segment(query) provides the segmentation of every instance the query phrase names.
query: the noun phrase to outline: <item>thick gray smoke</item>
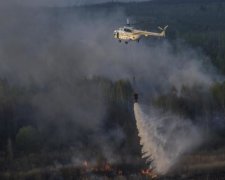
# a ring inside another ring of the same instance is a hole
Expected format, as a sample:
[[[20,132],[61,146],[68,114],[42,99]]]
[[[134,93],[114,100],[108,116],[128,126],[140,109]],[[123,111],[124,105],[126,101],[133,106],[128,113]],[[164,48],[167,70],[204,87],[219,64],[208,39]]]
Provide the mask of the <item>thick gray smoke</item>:
[[[203,65],[205,57],[191,49],[183,48],[177,53],[173,52],[172,48],[169,42],[165,41],[155,42],[153,46],[148,46],[141,42],[140,43],[132,42],[127,45],[120,43],[113,38],[112,34],[115,29],[124,24],[126,17],[121,11],[105,12],[89,12],[76,9],[26,8],[22,8],[17,6],[0,11],[0,77],[8,80],[11,84],[15,84],[24,87],[29,87],[33,86],[40,90],[30,100],[36,109],[37,119],[45,119],[46,121],[40,121],[39,126],[45,127],[48,121],[54,122],[60,131],[62,123],[69,119],[78,127],[70,137],[78,137],[82,136],[80,130],[83,129],[90,131],[98,131],[101,126],[106,111],[104,99],[101,88],[95,84],[89,83],[92,78],[96,76],[107,78],[111,80],[130,79],[135,75],[142,91],[152,96],[158,93],[166,91],[175,86],[178,90],[184,85],[191,87],[198,84],[208,87],[213,81],[213,74],[207,71]],[[65,127],[63,132],[58,132],[59,138],[67,133]],[[90,136],[91,141],[100,139],[95,136]],[[104,141],[98,142],[106,149]],[[123,132],[120,131],[121,136],[117,139],[123,139]]]
[[[112,34],[113,30],[121,26],[125,17],[122,13],[107,16],[106,19],[97,17],[94,21],[87,19],[85,20],[85,24],[77,22],[75,17],[72,23],[71,22],[64,28],[63,38],[65,38],[66,42],[72,44],[79,43],[80,47],[84,46],[88,53],[84,56],[82,64],[85,64],[85,69],[86,73],[89,77],[97,75],[106,77],[113,80],[124,79],[130,79],[134,76],[136,76],[137,81],[143,81],[144,86],[152,86],[149,88],[159,87],[163,90],[167,91],[169,87],[174,86],[179,90],[184,85],[191,87],[197,84],[200,85],[209,86],[213,81],[214,75],[206,69],[203,65],[207,59],[203,55],[184,46],[181,43],[177,45],[181,47],[178,53],[174,53],[171,45],[167,41],[155,42],[153,46],[149,47],[140,42],[140,44],[133,42],[127,45],[118,43],[118,40],[113,39]],[[79,39],[74,38],[75,34],[79,34]],[[100,14],[101,17],[105,15]]]
[[[198,128],[193,125],[190,120],[186,119],[170,114],[166,114],[151,107],[148,113],[142,111],[142,107],[138,103],[134,103],[134,109],[135,117],[140,139],[140,143],[142,147],[143,158],[146,158],[148,163],[148,161],[152,162],[151,166],[153,166],[157,172],[157,173],[162,174],[166,173],[179,159],[182,154],[191,150],[198,145],[201,141],[202,135]]]
[[[139,79],[145,79],[151,87],[160,86],[165,90],[170,86],[175,86],[178,90],[183,84],[191,87],[197,84],[209,86],[213,80],[212,73],[208,72],[203,65],[206,58],[201,54],[194,51],[186,47],[180,48],[179,52],[174,53],[170,44],[166,41],[155,42],[153,46],[147,46],[143,43],[139,43],[132,42],[127,45],[118,43],[112,36],[113,30],[123,25],[126,16],[120,12],[109,13],[103,12],[86,13],[82,12],[78,13],[70,9],[68,12],[51,9],[21,9],[21,10],[1,12],[1,30],[0,35],[1,39],[0,46],[0,73],[2,77],[6,77],[17,83],[29,84],[30,82],[42,85],[54,78],[59,78],[65,82],[69,82],[80,77],[84,77],[103,76],[113,80],[124,79],[128,79],[135,76]]]

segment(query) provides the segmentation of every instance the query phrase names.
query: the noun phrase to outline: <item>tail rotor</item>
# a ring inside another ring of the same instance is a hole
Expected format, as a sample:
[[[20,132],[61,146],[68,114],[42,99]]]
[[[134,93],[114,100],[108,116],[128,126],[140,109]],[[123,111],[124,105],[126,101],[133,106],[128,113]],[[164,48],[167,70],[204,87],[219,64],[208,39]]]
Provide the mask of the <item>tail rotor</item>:
[[[163,37],[165,37],[165,33],[167,28],[168,28],[168,25],[167,25],[163,28],[159,26],[158,29],[162,31],[161,33]]]

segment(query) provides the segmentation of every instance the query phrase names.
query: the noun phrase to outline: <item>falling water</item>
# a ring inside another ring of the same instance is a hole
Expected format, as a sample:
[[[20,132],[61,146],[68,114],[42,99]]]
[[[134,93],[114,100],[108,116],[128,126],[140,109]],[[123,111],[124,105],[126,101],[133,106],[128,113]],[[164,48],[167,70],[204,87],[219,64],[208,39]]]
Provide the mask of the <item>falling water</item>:
[[[183,119],[177,116],[168,113],[164,113],[151,107],[147,114],[142,109],[143,106],[141,106],[137,103],[134,103],[134,110],[138,132],[140,139],[140,144],[142,147],[142,158],[146,158],[147,163],[152,161],[151,166],[160,174],[165,174],[179,159],[182,154],[189,151],[195,147],[200,143],[201,139],[201,134],[195,126],[187,119]]]

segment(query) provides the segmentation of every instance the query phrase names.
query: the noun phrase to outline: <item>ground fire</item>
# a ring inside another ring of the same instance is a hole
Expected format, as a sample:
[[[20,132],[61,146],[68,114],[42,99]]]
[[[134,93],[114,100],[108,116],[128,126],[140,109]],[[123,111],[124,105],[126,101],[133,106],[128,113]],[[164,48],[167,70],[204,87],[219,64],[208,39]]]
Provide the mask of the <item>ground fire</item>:
[[[89,164],[88,161],[84,161],[82,166],[81,171],[82,176],[88,176],[89,174],[93,174],[97,176],[113,178],[117,177],[130,176],[139,176],[146,177],[152,179],[153,179],[157,178],[157,174],[155,173],[154,169],[147,168],[142,165],[136,166],[138,165],[130,164],[111,164],[107,162],[102,163],[98,164]]]

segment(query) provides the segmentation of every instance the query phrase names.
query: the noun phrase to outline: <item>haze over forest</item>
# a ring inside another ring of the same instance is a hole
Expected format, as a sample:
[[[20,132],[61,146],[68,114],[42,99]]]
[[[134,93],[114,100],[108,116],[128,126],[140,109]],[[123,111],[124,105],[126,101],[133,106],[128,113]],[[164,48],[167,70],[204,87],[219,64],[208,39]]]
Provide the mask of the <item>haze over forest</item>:
[[[135,177],[146,178],[140,170],[155,167],[158,174],[168,176],[174,179],[184,177],[195,179],[197,175],[202,179],[206,178],[224,177],[225,161],[224,155],[225,151],[225,50],[225,2],[221,0],[162,0],[134,3],[102,3],[97,5],[83,6],[74,6],[74,2],[78,5],[81,1],[33,1],[12,0],[0,2],[0,164],[0,179],[47,179],[56,177],[61,179],[94,177],[113,176]],[[138,29],[160,32],[157,27],[169,25],[166,33],[166,38],[142,38],[139,42],[119,43],[117,39],[113,38],[113,31],[125,25],[127,16]],[[139,94],[138,105],[133,99],[134,92]],[[82,1],[88,4],[95,1]]]

